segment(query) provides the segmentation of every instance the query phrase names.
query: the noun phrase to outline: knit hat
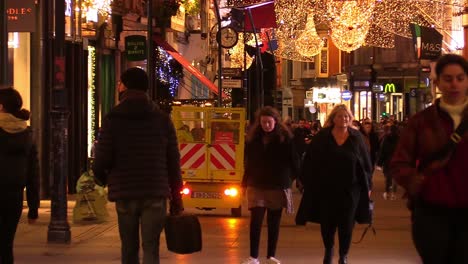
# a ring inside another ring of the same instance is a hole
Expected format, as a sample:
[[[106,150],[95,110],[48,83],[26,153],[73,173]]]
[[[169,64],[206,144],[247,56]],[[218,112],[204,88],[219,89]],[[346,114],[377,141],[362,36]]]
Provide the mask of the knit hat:
[[[148,90],[148,77],[146,73],[143,69],[136,67],[135,67],[127,69],[125,72],[122,73],[120,78],[121,82],[125,85],[127,89],[146,91]]]

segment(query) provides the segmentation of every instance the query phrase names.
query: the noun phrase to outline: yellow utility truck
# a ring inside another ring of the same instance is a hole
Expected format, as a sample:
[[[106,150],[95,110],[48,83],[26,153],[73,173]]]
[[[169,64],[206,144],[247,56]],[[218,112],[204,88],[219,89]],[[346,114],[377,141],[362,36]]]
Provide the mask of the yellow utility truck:
[[[176,129],[181,157],[181,168],[184,185],[183,196],[184,207],[190,207],[205,210],[211,210],[217,208],[230,208],[233,216],[237,217],[241,216],[242,210],[241,184],[244,168],[244,146],[246,121],[244,108],[227,108],[184,106],[173,106],[171,117]]]

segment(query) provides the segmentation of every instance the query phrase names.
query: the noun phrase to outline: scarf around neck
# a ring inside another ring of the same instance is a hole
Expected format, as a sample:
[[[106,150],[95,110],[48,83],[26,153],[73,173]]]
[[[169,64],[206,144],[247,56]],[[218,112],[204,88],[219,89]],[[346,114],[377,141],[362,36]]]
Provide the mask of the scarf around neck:
[[[441,99],[439,104],[440,108],[446,111],[450,116],[453,120],[454,125],[454,129],[456,129],[459,125],[461,123],[463,112],[466,107],[468,107],[468,99],[466,99],[464,103],[459,105],[452,105],[448,104],[442,99]]]

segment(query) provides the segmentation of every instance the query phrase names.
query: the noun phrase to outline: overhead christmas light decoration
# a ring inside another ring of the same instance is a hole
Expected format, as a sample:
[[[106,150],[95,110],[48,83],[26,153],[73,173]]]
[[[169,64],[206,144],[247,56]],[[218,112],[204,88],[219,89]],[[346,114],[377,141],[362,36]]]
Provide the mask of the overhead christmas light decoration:
[[[295,46],[298,53],[306,57],[312,57],[320,53],[324,45],[322,38],[318,35],[315,27],[314,18],[314,14],[310,11],[307,17],[307,22],[304,30],[300,34],[298,38],[296,39]]]
[[[229,55],[230,61],[230,67],[235,68],[241,68],[246,69],[250,67],[253,61],[253,57],[249,56],[245,56],[245,68],[244,65],[244,37],[246,45],[255,46],[255,39],[251,33],[239,33],[239,39],[237,45],[232,48],[229,51],[230,57]],[[259,41],[261,41],[259,35],[258,37]]]
[[[331,38],[336,47],[341,50],[349,52],[358,48],[365,44],[365,40],[371,24],[371,18],[375,5],[375,0],[356,0],[352,1],[327,1],[327,9],[330,19],[329,25],[331,30]]]
[[[395,35],[411,38],[410,23],[415,23],[422,26],[433,27],[452,40],[451,49],[459,49],[464,45],[458,36],[462,34],[461,19],[464,8],[464,0],[297,0],[293,1],[287,0],[276,0],[275,5],[278,27],[276,31],[276,39],[278,43],[278,49],[273,53],[278,57],[301,61],[310,61],[314,60],[298,52],[305,43],[301,38],[307,35],[300,35],[306,28],[308,13],[303,10],[312,10],[314,17],[314,23],[318,33],[320,28],[328,29],[329,37],[336,47],[345,51],[352,51],[363,45],[385,48],[395,48]],[[445,47],[451,44],[444,43]]]
[[[370,46],[384,48],[394,48],[395,46],[395,34],[394,34],[379,27],[374,24],[372,24],[366,37],[365,44],[366,46]]]
[[[96,11],[100,14],[105,18],[107,18],[112,12],[111,3],[112,5],[113,0],[83,0],[82,5],[83,15],[86,15],[86,12],[91,12]]]

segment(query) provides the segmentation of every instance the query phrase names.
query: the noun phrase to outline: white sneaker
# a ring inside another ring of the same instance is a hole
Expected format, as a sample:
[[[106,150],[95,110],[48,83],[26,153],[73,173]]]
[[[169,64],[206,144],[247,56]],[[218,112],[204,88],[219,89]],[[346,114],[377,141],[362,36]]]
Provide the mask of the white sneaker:
[[[279,264],[281,263],[280,260],[277,259],[273,257],[270,257],[268,258],[266,263],[269,264]]]
[[[242,262],[240,263],[243,264],[260,264],[259,260],[255,258],[251,257],[249,257],[249,258],[245,260]]]

